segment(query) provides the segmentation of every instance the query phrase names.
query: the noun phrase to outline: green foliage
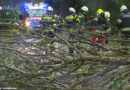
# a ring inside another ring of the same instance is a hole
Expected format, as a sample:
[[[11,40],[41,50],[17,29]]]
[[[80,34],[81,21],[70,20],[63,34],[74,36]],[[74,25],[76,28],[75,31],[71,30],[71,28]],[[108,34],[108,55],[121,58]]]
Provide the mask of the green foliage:
[[[111,0],[114,2],[119,6],[123,5],[124,4],[128,6],[129,8],[130,6],[130,0]]]
[[[53,72],[51,76],[52,78],[56,78],[57,76],[56,72]]]
[[[80,85],[77,85],[76,88],[79,89],[83,86]]]
[[[116,4],[118,5],[122,5],[124,0],[112,0],[115,1]]]

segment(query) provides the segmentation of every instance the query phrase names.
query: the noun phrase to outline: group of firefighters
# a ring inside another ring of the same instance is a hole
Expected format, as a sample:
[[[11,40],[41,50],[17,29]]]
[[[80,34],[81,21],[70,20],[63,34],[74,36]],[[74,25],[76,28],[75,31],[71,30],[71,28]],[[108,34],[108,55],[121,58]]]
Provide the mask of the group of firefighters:
[[[77,14],[75,9],[72,7],[69,8],[69,11],[70,15],[66,16],[64,19],[60,16],[56,15],[53,13],[53,9],[52,7],[48,7],[47,14],[44,16],[43,16],[41,21],[43,26],[49,28],[46,30],[48,30],[47,34],[50,39],[54,38],[55,36],[53,32],[57,32],[61,31],[56,27],[65,26],[70,29],[69,30],[70,33],[69,38],[72,39],[76,37],[75,34],[76,36],[75,32],[79,32],[77,33],[83,35],[84,33],[81,29],[82,26],[87,26],[88,23],[87,22],[88,7],[86,6],[82,6],[80,10],[78,14]],[[96,43],[97,41],[104,46],[106,44],[108,44],[109,40],[110,39],[108,39],[111,32],[110,17],[110,12],[108,11],[103,11],[103,9],[99,9],[98,8],[97,13],[91,24],[97,27],[93,27],[91,31],[92,35],[91,40],[92,42]],[[122,47],[123,45],[124,49],[129,49],[130,40],[129,42],[130,35],[130,13],[128,12],[128,8],[124,5],[122,5],[120,9],[120,18],[117,20],[121,34],[122,39],[123,37],[122,43]],[[46,45],[50,47],[53,46],[54,46],[54,42],[50,42]],[[69,48],[69,50],[72,54],[74,51],[71,46],[71,48]],[[91,49],[95,49],[95,46],[91,46]],[[103,46],[102,51],[106,51],[104,47]],[[76,27],[81,27],[77,29],[73,29]],[[105,37],[107,38],[104,38]],[[126,47],[127,46],[129,47]]]

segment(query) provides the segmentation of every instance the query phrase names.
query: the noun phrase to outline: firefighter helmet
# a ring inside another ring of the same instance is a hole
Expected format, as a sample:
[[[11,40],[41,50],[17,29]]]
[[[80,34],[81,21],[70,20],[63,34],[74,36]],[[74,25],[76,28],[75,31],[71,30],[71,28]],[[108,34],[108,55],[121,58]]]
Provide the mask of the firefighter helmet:
[[[52,11],[53,13],[53,8],[49,6],[48,9],[48,11]]]
[[[70,7],[69,10],[71,12],[76,13],[76,10],[72,7]]]
[[[110,13],[111,12],[108,11],[104,12],[104,15],[106,19],[109,19],[110,17]]]
[[[97,15],[99,15],[104,12],[103,9],[98,9],[97,11]]]
[[[120,12],[122,12],[127,9],[129,9],[125,6],[127,5],[122,5],[120,9]]]
[[[83,6],[82,8],[81,6],[81,10],[85,12],[88,12],[88,7],[87,6]]]

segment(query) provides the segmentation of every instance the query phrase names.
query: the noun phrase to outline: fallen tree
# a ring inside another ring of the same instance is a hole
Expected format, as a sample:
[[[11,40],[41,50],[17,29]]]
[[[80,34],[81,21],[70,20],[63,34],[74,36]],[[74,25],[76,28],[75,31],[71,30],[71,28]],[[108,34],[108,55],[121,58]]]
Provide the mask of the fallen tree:
[[[40,89],[75,89],[75,88],[79,89],[88,88],[92,89],[99,88],[99,90],[104,89],[117,89],[121,90],[125,85],[129,84],[130,79],[129,74],[130,76],[130,66],[129,68],[130,62],[130,55],[128,52],[120,50],[120,46],[114,47],[115,43],[120,45],[120,42],[113,40],[113,38],[110,39],[111,44],[104,46],[98,43],[93,43],[90,39],[91,35],[90,31],[90,27],[85,27],[83,31],[85,35],[81,35],[77,33],[74,33],[76,37],[70,39],[69,36],[70,33],[68,29],[64,28],[60,28],[61,32],[57,33],[53,32],[55,36],[55,38],[50,38],[46,35],[43,35],[43,33],[39,33],[32,31],[27,31],[26,35],[24,31],[26,29],[22,28],[18,31],[22,31],[23,32],[18,35],[16,35],[16,38],[12,40],[1,40],[0,43],[1,47],[0,48],[0,76],[1,76],[0,80],[0,84],[4,86],[10,86],[18,88],[23,88],[27,89],[29,88],[42,90]],[[100,50],[91,50],[90,46],[96,46],[98,49],[105,48],[107,52],[103,52]],[[51,42],[55,42],[55,50],[51,50],[51,48],[47,46],[46,45]],[[69,53],[69,48],[72,48],[74,51],[74,53]],[[75,30],[79,30],[79,26],[78,28],[75,28]],[[44,31],[48,30],[46,28]]]

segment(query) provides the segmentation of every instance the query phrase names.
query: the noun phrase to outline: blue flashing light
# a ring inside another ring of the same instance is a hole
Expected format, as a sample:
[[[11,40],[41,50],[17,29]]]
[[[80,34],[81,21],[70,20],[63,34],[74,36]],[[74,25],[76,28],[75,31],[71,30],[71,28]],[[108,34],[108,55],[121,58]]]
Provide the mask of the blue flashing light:
[[[24,9],[30,9],[26,6],[24,6]]]
[[[35,25],[35,23],[33,22],[31,22],[31,25]]]
[[[25,10],[24,5],[21,5],[20,8],[22,11]]]
[[[48,8],[49,6],[50,5],[46,4],[42,7],[44,8]]]

